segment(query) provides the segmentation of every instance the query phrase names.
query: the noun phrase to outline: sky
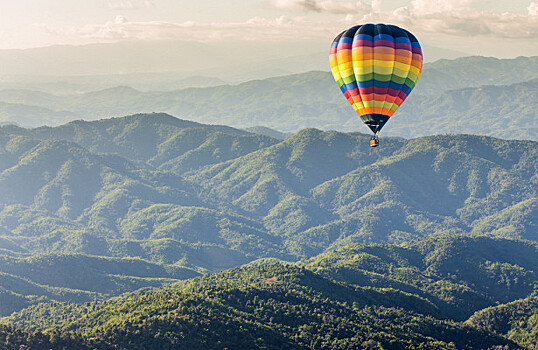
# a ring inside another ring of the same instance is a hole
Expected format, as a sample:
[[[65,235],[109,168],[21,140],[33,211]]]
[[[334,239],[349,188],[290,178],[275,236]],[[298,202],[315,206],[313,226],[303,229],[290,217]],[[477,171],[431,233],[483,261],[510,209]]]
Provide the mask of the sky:
[[[414,33],[423,44],[485,56],[508,57],[538,55],[538,1],[518,0],[368,0],[124,0],[0,0],[0,49],[21,49],[54,45],[78,45],[135,40],[182,40],[202,42],[236,43],[244,41],[261,40],[287,43],[305,40],[328,45],[334,36],[344,29],[360,23],[389,23],[398,25]]]

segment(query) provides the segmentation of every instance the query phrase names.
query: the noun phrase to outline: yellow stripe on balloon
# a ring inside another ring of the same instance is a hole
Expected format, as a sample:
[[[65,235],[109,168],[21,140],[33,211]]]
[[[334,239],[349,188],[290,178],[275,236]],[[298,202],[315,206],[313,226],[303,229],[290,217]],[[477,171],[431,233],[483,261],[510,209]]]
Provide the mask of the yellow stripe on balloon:
[[[392,73],[393,69],[393,67],[391,66],[384,67],[380,67],[376,65],[374,69],[374,73],[377,74],[387,75]]]

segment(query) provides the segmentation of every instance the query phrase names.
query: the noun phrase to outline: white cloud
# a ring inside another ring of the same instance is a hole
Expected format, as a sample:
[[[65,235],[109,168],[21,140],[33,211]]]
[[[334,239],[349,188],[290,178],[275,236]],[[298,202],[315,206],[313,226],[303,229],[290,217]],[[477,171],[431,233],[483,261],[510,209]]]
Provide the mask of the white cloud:
[[[472,0],[411,0],[411,5],[416,14],[426,14],[441,13],[458,12],[472,7]]]
[[[527,9],[528,14],[504,13],[496,13],[477,10],[473,8],[473,0],[414,0],[408,5],[389,11],[382,11],[379,0],[373,1],[369,6],[361,2],[324,1],[272,0],[272,6],[294,10],[324,11],[337,14],[346,13],[338,19],[333,18],[313,20],[308,17],[279,16],[274,18],[254,17],[242,22],[200,22],[192,21],[176,22],[154,21],[133,21],[120,15],[108,22],[74,27],[54,27],[39,25],[50,35],[59,38],[61,42],[85,43],[92,42],[110,42],[128,39],[157,40],[175,39],[205,42],[230,40],[297,40],[297,38],[330,40],[343,29],[358,23],[373,22],[395,23],[419,35],[434,35],[443,34],[471,38],[479,37],[496,38],[511,38],[532,40],[538,38],[538,4],[533,1]],[[140,7],[144,2],[139,2]]]
[[[266,3],[273,8],[288,11],[311,11],[341,14],[346,14],[345,21],[350,22],[363,23],[367,21],[374,22],[386,22],[402,25],[412,30],[461,36],[477,35],[494,37],[517,38],[538,38],[538,3],[532,2],[528,8],[528,14],[524,15],[511,12],[498,13],[476,10],[477,0],[412,0],[409,5],[401,7],[391,11],[381,11],[381,0],[374,0],[369,4],[360,1],[312,0],[270,0]]]
[[[532,5],[530,6],[528,15],[522,15],[510,12],[498,13],[476,10],[473,6],[473,0],[413,0],[407,10],[408,15],[405,19],[411,25],[426,31],[443,33],[460,36],[478,35],[494,37],[515,38],[534,38],[538,37],[538,18],[531,15]],[[403,10],[399,15],[407,13]]]
[[[117,1],[109,1],[107,6],[111,9],[116,10],[134,10],[139,9],[143,7],[150,8],[150,7],[154,7],[155,5],[154,1],[150,0],[138,1],[124,0],[121,0]]]
[[[123,1],[112,1],[108,2],[108,6],[110,9],[119,10],[129,10],[138,9],[137,5],[131,1],[125,0],[121,0]]]
[[[347,2],[343,1],[325,0],[320,1],[314,0],[269,0],[267,3],[270,7],[281,10],[325,12],[334,14],[367,13],[372,11],[372,5],[369,5],[361,1]]]
[[[300,10],[313,11],[318,11],[314,0],[270,0],[266,3],[271,7],[282,10],[289,10],[296,11]]]
[[[42,25],[39,26],[50,34],[64,38],[63,41],[94,42],[111,42],[126,39],[157,40],[171,40],[176,39],[180,40],[205,42],[214,41],[220,41],[225,39],[242,40],[254,40],[258,39],[269,40],[296,40],[301,29],[300,35],[304,38],[319,38],[327,30],[325,26],[311,27],[311,23],[306,23],[302,17],[295,17],[281,16],[274,18],[254,17],[243,22],[211,22],[207,23],[191,21],[187,21],[178,23],[158,21],[139,22],[130,20],[123,16],[116,16],[116,19],[100,24],[93,24],[77,27],[52,28],[48,26]],[[332,31],[337,30],[332,27]]]
[[[530,16],[538,16],[538,3],[532,2],[531,2],[528,8],[527,8],[529,17]]]

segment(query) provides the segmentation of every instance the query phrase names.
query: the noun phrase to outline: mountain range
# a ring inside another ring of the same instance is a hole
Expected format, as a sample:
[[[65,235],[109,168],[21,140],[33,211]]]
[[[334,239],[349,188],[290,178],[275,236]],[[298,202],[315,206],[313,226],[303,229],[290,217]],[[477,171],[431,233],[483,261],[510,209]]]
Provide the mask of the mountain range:
[[[218,125],[209,125],[177,119],[167,114],[141,114],[92,122],[76,121],[58,127],[22,128],[8,125],[0,128],[0,252],[5,257],[1,269],[5,300],[17,300],[18,308],[36,302],[35,295],[59,301],[83,301],[108,297],[147,286],[157,286],[209,272],[230,268],[261,258],[275,258],[290,261],[311,257],[338,247],[357,242],[379,242],[398,243],[443,234],[477,234],[538,241],[536,183],[538,149],[536,142],[502,140],[482,136],[450,135],[412,139],[386,138],[379,149],[368,148],[368,135],[306,129],[282,139]],[[91,265],[97,284],[53,276],[78,276]]]
[[[103,83],[121,80],[143,86],[166,86],[170,79],[167,75],[182,79],[198,75],[207,76],[234,82],[265,78],[276,75],[286,75],[313,70],[327,70],[329,42],[298,38],[290,41],[255,40],[223,41],[161,40],[157,41],[139,40],[129,40],[113,43],[99,43],[84,45],[58,45],[26,49],[0,49],[0,76],[3,83],[19,86],[30,83],[46,88],[52,88],[51,83],[64,82],[77,89],[85,89],[92,86],[102,86]],[[426,45],[424,49],[426,62],[432,62],[439,59],[451,59],[469,55],[458,51]],[[90,77],[101,80],[91,82]]]
[[[0,349],[20,349],[23,344],[33,349],[123,349],[173,348],[214,349],[241,346],[247,349],[374,348],[515,349],[535,347],[536,296],[538,292],[537,200],[538,144],[534,141],[519,141],[472,135],[441,135],[407,139],[386,137],[376,149],[368,147],[369,135],[306,128],[292,135],[261,127],[244,130],[183,120],[161,112],[90,121],[73,121],[57,127],[22,128],[14,125],[0,126],[0,317]]]
[[[330,73],[327,41],[297,37],[273,41],[270,35],[261,40],[123,40],[119,42],[71,46],[63,45],[17,50],[0,50],[0,350],[304,349],[315,350],[371,349],[498,350],[538,349],[538,56],[506,59],[479,56],[423,45],[424,67],[416,88],[381,133],[379,147],[369,147],[371,134],[343,96]],[[305,0],[305,4],[263,4],[274,9],[337,12],[344,8]],[[127,0],[108,4],[108,10],[121,11],[138,7]],[[274,26],[257,16],[239,27]],[[141,26],[118,16],[115,25]],[[289,26],[287,18],[276,19],[278,26]]]
[[[0,91],[0,122],[10,122],[24,126],[57,125],[76,119],[89,120],[134,113],[160,111],[202,123],[224,124],[242,128],[264,126],[291,134],[309,126],[325,130],[355,131],[368,132],[367,127],[362,124],[342,95],[329,72],[314,71],[300,74],[251,81],[240,84],[166,91],[140,91],[126,86],[85,93],[65,93],[58,95],[38,91],[9,89]],[[500,59],[480,57],[466,57],[453,60],[441,60],[425,65],[422,76],[416,88],[383,131],[382,135],[410,138],[435,134],[457,133],[480,134],[502,138],[538,140],[536,117],[538,94],[538,57],[522,57],[514,59]]]

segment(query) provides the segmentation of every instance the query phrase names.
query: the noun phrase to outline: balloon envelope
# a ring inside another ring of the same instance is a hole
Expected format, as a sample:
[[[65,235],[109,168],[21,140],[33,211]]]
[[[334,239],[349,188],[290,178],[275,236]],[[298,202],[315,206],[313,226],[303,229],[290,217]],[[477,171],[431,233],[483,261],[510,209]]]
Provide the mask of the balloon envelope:
[[[414,87],[421,73],[423,60],[421,47],[414,35],[407,31],[394,25],[376,24],[357,25],[342,32],[333,41],[330,51],[330,64],[332,73],[342,92],[363,121],[373,132],[377,134],[406,98]]]

